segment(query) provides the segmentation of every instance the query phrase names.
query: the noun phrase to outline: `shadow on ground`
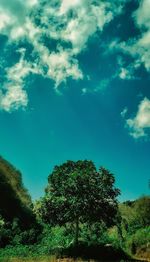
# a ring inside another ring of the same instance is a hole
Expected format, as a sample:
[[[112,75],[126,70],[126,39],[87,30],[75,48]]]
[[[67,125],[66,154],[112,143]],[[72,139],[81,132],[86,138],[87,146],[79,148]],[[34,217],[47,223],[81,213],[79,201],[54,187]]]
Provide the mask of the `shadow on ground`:
[[[107,246],[95,245],[87,246],[83,244],[81,244],[76,247],[72,246],[65,250],[62,251],[64,252],[60,255],[63,255],[67,257],[73,257],[75,258],[80,257],[84,259],[89,259],[87,258],[95,259],[101,261],[122,261],[120,260],[127,261],[132,261],[132,259],[120,248],[115,248],[111,246]]]

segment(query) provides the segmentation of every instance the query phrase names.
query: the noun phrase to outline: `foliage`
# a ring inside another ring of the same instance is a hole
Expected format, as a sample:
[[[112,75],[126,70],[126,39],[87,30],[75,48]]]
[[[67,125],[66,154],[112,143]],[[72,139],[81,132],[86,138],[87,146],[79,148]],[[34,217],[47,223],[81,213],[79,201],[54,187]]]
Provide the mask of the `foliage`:
[[[79,223],[87,223],[104,222],[108,227],[114,224],[117,211],[117,202],[116,198],[119,194],[119,190],[114,187],[115,180],[113,175],[107,170],[101,167],[97,173],[97,171],[92,161],[84,161],[76,161],[78,162],[69,161],[60,166],[56,166],[53,171],[48,178],[49,184],[46,190],[46,194],[42,201],[41,210],[41,215],[44,220],[52,225],[63,225],[67,223],[72,223],[76,224],[76,241],[79,233]]]
[[[147,250],[147,247],[150,242],[150,197],[148,196],[144,196],[134,201],[130,201],[123,203],[119,205],[119,210],[121,214],[121,227],[123,238],[123,243],[122,243],[128,253],[135,254],[139,252],[140,248],[144,247],[144,250]]]
[[[4,247],[9,244],[15,245],[20,244],[32,244],[36,242],[39,233],[42,227],[37,223],[35,215],[32,209],[32,203],[31,198],[24,186],[22,181],[22,177],[20,172],[15,169],[9,162],[0,157],[0,192],[1,196],[0,201],[0,247]]]
[[[53,227],[48,226],[50,225],[45,225],[42,236],[41,235],[41,240],[40,242],[41,246],[46,247],[47,247],[47,250],[52,251],[50,252],[56,251],[63,248],[67,248],[70,244],[72,242],[73,236],[71,232],[66,229],[68,228],[64,227],[57,226]]]
[[[7,246],[5,249],[1,249],[0,252],[0,257],[1,259],[13,257],[27,257],[29,254],[29,247],[24,245],[25,246],[20,245],[15,247],[11,246]]]
[[[31,198],[27,190],[24,186],[22,180],[22,176],[20,172],[12,165],[7,161],[1,157],[0,158],[0,170],[7,179],[7,180],[13,189],[19,197],[24,204],[28,206],[31,206],[32,203]]]
[[[146,250],[150,242],[150,196],[145,196],[133,201],[126,201],[118,206],[117,197],[120,191],[114,187],[115,180],[114,177],[109,171],[102,167],[97,171],[95,166],[92,161],[76,161],[78,162],[69,161],[59,166],[56,166],[53,171],[49,176],[45,196],[37,201],[32,205],[31,199],[23,184],[21,174],[13,166],[0,157],[0,191],[1,195],[0,202],[0,259],[12,257],[33,257],[37,259],[42,258],[46,255],[55,254],[75,254],[79,251],[80,255],[88,255],[91,251],[93,255],[97,252],[107,253],[116,256],[123,256],[122,248],[131,254],[136,254],[142,250]],[[74,245],[74,238],[75,243],[79,245]]]
[[[136,214],[136,220],[138,221],[139,227],[143,227],[150,226],[150,196],[144,196],[135,201],[134,205],[134,209]]]
[[[32,226],[33,223],[35,223],[35,216],[34,216],[31,208],[32,204],[31,199],[28,193],[23,184],[22,180],[21,173],[15,169],[12,165],[2,158],[0,158],[0,195],[1,193],[0,202],[0,213],[5,220],[11,222],[12,222],[15,217],[19,219],[18,220],[20,224],[23,228],[27,228]]]
[[[14,246],[23,244],[28,245],[29,245],[33,244],[37,242],[39,233],[40,233],[41,229],[38,225],[35,225],[34,227],[24,230],[23,229],[19,227],[18,218],[13,218],[15,219],[11,222],[13,223],[8,222],[3,224],[4,225],[0,227],[0,247],[4,247],[7,245],[12,245]]]
[[[91,224],[86,223],[82,225],[81,236],[82,242],[86,243],[88,246],[93,245],[105,244],[109,243],[109,238],[107,228],[105,224],[103,223],[95,222],[97,223]]]
[[[137,226],[136,220],[137,216],[136,218],[136,213],[133,207],[134,206],[131,206],[125,203],[123,203],[119,205],[119,211],[121,215],[121,228],[123,237],[127,236],[126,235],[126,233],[132,233],[136,230]]]
[[[119,210],[121,214],[122,222],[122,231],[124,236],[127,234],[131,234],[135,232],[137,229],[148,226],[150,225],[150,197],[148,196],[143,196],[145,197],[140,197],[140,198],[132,202],[130,201],[123,203],[119,205]]]
[[[109,229],[108,228],[107,235],[108,235],[108,239],[107,243],[113,244],[111,245],[116,248],[120,248],[124,247],[122,246],[123,244],[123,240],[121,236],[120,238],[120,234],[118,230],[118,226],[116,225],[114,226]]]
[[[147,246],[150,242],[150,227],[144,227],[146,228],[139,229],[133,234],[132,235],[128,235],[128,238],[127,238],[125,243],[126,247],[126,248],[128,251],[129,252],[135,254],[139,248],[141,248],[143,246]]]

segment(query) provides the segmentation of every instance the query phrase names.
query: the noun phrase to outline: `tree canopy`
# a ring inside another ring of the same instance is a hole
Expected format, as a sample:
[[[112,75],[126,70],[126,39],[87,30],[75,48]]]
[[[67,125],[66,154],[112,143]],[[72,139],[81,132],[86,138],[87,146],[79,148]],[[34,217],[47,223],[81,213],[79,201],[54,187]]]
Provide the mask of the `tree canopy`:
[[[102,167],[97,171],[95,166],[92,161],[85,160],[76,162],[72,161],[68,161],[60,166],[55,166],[54,170],[49,176],[48,181],[48,185],[46,189],[46,193],[43,199],[41,209],[41,214],[45,221],[53,225],[60,224],[58,225],[63,225],[68,222],[72,223],[76,223],[77,227],[79,223],[83,223],[88,222],[92,223],[97,222],[104,222],[108,226],[113,225],[116,217],[117,211],[117,200],[116,198],[119,194],[119,190],[114,187],[115,179],[113,175],[109,171]]]

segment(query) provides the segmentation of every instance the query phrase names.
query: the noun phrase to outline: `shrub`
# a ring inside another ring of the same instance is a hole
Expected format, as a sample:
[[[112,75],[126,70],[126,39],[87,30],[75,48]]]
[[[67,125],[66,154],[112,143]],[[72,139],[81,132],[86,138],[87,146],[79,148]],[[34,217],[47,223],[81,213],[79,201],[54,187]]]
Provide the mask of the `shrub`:
[[[149,244],[150,242],[150,227],[148,227],[141,229],[137,230],[134,234],[130,235],[128,235],[125,243],[126,248],[130,253],[135,254],[137,250],[138,249]]]

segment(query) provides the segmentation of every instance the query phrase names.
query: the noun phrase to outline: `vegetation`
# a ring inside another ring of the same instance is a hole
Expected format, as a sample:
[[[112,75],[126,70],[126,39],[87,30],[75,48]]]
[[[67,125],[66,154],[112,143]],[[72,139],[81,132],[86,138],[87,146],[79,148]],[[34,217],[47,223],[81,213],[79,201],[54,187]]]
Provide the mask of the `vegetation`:
[[[110,226],[114,225],[117,212],[117,202],[116,198],[119,193],[118,189],[114,188],[114,184],[115,180],[113,175],[107,170],[101,167],[98,173],[92,161],[79,161],[75,162],[69,161],[61,166],[55,166],[53,173],[48,177],[49,184],[46,190],[46,194],[42,201],[41,209],[40,211],[42,219],[52,225],[64,225],[68,223],[71,227],[75,225],[75,244],[78,245],[79,230],[80,225],[86,223],[86,226],[91,226],[96,222]]]
[[[102,167],[97,171],[92,161],[69,161],[59,166],[56,166],[48,178],[48,185],[45,191],[45,196],[37,201],[33,204],[29,195],[23,184],[21,174],[10,164],[2,158],[0,158],[0,192],[1,196],[0,201],[0,261],[4,261],[5,258],[18,258],[20,262],[22,258],[43,259],[47,256],[55,255],[64,256],[74,256],[100,258],[114,260],[125,259],[126,262],[128,256],[137,257],[148,259],[150,256],[150,196],[144,196],[134,201],[128,201],[118,204],[117,197],[120,192],[115,186],[115,181],[114,176],[106,169]]]
[[[128,253],[135,255],[137,254],[139,257],[141,253],[141,255],[146,258],[150,258],[150,197],[148,196],[144,196],[134,201],[128,201],[124,203],[120,204],[119,209],[121,216],[121,221],[120,225],[123,239],[123,244]]]
[[[24,186],[22,180],[21,173],[18,171],[10,164],[7,161],[0,157],[0,195],[1,193],[0,202],[0,213],[3,218],[7,221],[8,221],[12,222],[14,218],[16,218],[17,217],[20,224],[22,226],[28,227],[33,221],[34,223],[34,218],[32,210],[32,203],[31,198]]]
[[[20,172],[15,169],[12,165],[2,158],[0,158],[0,246],[3,247],[9,244],[15,244],[16,242],[20,243],[33,242],[36,240],[36,231],[39,232],[40,228],[36,220],[36,217],[32,209],[32,203],[31,198],[24,186],[22,181],[22,177]]]

